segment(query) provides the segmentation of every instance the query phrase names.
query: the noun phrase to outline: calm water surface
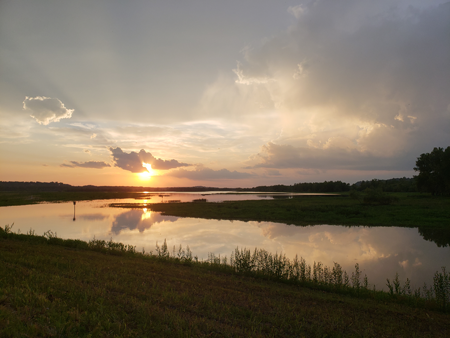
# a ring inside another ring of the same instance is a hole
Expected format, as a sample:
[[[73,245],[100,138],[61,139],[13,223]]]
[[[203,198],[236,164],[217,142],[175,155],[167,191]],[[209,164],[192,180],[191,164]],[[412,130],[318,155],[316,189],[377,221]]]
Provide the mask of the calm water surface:
[[[351,227],[323,225],[302,227],[270,222],[250,222],[185,218],[165,216],[147,209],[125,209],[108,207],[108,203],[147,203],[143,200],[123,199],[115,200],[80,201],[76,205],[76,219],[74,222],[74,203],[43,204],[0,208],[0,222],[4,225],[14,223],[13,231],[25,233],[32,228],[39,236],[48,230],[58,233],[58,237],[88,241],[94,238],[109,240],[135,245],[137,250],[154,251],[156,242],[162,243],[166,239],[170,248],[176,245],[188,246],[201,259],[206,259],[209,252],[229,256],[236,247],[263,248],[273,253],[282,252],[292,259],[296,255],[304,257],[309,265],[319,261],[330,267],[337,261],[350,275],[356,262],[360,263],[360,268],[368,275],[369,283],[385,289],[386,278],[392,279],[397,271],[403,283],[408,276],[416,287],[432,283],[433,274],[443,266],[450,268],[450,247],[439,247],[434,241],[425,241],[416,228],[380,227]],[[198,198],[220,201],[230,199],[250,199],[245,195],[211,195],[199,197],[199,194],[173,194],[169,196],[160,197],[156,195],[146,201],[160,202],[163,198],[167,200],[190,200]],[[251,198],[271,198],[253,195]]]

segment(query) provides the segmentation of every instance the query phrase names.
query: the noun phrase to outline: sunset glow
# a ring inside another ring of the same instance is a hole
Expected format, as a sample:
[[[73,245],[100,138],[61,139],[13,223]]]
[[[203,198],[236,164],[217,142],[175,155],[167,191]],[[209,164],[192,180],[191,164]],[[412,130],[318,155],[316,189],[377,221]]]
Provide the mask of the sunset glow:
[[[450,86],[450,50],[447,42],[450,29],[450,3],[446,0],[398,0],[363,1],[327,0],[246,1],[246,7],[238,1],[209,1],[201,3],[161,1],[93,1],[89,9],[81,2],[62,0],[53,2],[37,1],[4,1],[0,13],[0,68],[2,72],[0,79],[0,181],[56,181],[74,185],[122,185],[174,187],[204,186],[211,187],[243,187],[337,180],[353,183],[363,180],[413,177],[416,157],[432,148],[449,146],[450,104],[447,90]]]
[[[146,170],[140,173],[138,173],[140,179],[143,180],[148,180],[154,176],[156,174],[154,170],[152,169],[151,164],[146,163],[142,163],[142,165]]]
[[[143,213],[141,217],[141,221],[143,221],[147,219],[150,219],[152,214],[152,211],[147,209],[148,208],[143,208]]]

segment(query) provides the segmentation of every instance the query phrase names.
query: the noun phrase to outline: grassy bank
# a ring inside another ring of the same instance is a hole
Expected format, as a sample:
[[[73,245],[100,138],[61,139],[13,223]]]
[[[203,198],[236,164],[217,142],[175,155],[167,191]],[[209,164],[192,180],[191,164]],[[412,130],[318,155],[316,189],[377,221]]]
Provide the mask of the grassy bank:
[[[364,203],[364,193],[357,198],[351,198],[347,195],[327,196],[301,196],[291,199],[282,199],[251,201],[241,201],[217,203],[207,202],[207,197],[200,199],[195,203],[159,203],[146,206],[136,203],[127,204],[121,203],[114,203],[110,206],[121,207],[138,208],[149,207],[154,211],[162,212],[167,215],[213,219],[239,220],[246,221],[270,221],[298,225],[332,224],[339,225],[394,226],[429,228],[443,231],[450,230],[450,197],[435,197],[425,194],[393,193],[388,195],[394,201],[389,205]],[[43,192],[39,193],[13,192],[0,192],[0,206],[24,205],[45,202],[59,202],[104,199],[134,198],[139,199],[149,198],[148,194],[129,192]]]
[[[309,337],[338,336],[395,337],[400,336],[445,337],[450,334],[450,315],[428,308],[413,308],[396,297],[382,301],[368,297],[332,293],[291,284],[239,275],[214,264],[196,264],[191,262],[136,254],[130,247],[115,244],[110,251],[99,245],[89,245],[84,242],[57,239],[51,236],[14,235],[0,240],[0,336],[9,337],[37,336],[94,337],[114,336],[127,337],[157,336],[170,337],[208,336],[213,337],[251,336],[256,337]]]
[[[201,203],[171,203],[149,204],[148,206],[151,210],[161,212],[166,215],[185,217],[250,221],[268,221],[299,225],[312,225],[319,224],[342,225],[391,226],[416,227],[440,229],[450,229],[450,197],[435,197],[420,195],[410,195],[406,193],[395,194],[396,202],[389,205],[365,204],[360,200],[347,197],[302,196],[297,198],[280,200],[243,201],[216,203],[205,202]],[[123,207],[134,207],[138,208],[144,206],[137,204],[112,204],[112,206]]]

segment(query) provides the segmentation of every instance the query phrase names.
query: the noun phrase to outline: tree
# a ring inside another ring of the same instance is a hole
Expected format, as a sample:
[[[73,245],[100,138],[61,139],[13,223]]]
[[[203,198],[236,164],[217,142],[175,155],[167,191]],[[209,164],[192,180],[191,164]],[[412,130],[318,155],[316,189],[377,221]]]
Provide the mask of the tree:
[[[417,158],[415,170],[420,173],[415,177],[418,190],[424,192],[429,192],[435,195],[447,194],[450,193],[450,146],[445,149],[441,148],[434,148],[432,152],[422,154]]]

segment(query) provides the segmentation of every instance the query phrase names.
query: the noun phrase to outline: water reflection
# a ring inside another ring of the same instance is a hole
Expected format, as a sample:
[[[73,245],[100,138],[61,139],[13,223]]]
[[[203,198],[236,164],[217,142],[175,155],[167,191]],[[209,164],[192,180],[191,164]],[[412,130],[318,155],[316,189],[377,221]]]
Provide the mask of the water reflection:
[[[424,239],[428,241],[432,241],[437,244],[438,247],[446,247],[450,246],[450,231],[445,229],[439,228],[440,229],[428,228],[423,228],[419,227],[418,230],[420,234]]]
[[[357,261],[369,278],[370,282],[376,284],[379,289],[385,287],[386,278],[393,278],[398,271],[401,280],[411,279],[416,286],[420,286],[425,282],[429,283],[436,270],[440,270],[440,266],[450,266],[450,249],[440,249],[433,243],[424,241],[418,234],[417,229],[410,228],[380,227],[356,227],[350,228],[335,226],[321,226],[303,227],[301,231],[297,231],[297,227],[288,227],[276,224],[261,227],[262,234],[276,242],[283,243],[283,252],[296,253],[300,256],[307,258],[308,262],[319,261],[331,267],[334,261],[342,264],[345,270],[352,271],[354,265]]]
[[[207,258],[209,252],[229,256],[236,247],[261,248],[273,252],[283,252],[290,258],[301,256],[310,264],[319,261],[328,266],[332,266],[336,261],[351,274],[357,261],[371,284],[376,284],[378,289],[385,286],[386,278],[393,278],[397,271],[402,281],[409,277],[415,286],[432,283],[433,274],[443,266],[450,267],[449,231],[433,229],[382,227],[350,227],[322,225],[301,227],[269,222],[249,222],[187,218],[163,215],[144,209],[123,209],[106,207],[112,200],[107,201],[81,201],[76,204],[77,219],[73,222],[73,202],[66,203],[5,207],[0,207],[0,221],[2,225],[15,223],[13,231],[27,232],[30,228],[40,235],[49,230],[57,233],[58,237],[77,239],[88,241],[94,238],[107,240],[111,238],[116,241],[137,246],[138,250],[154,251],[156,242],[162,243],[166,238],[168,246],[189,245],[194,254],[201,258]],[[125,203],[135,201],[126,199],[114,201]]]
[[[145,230],[150,229],[151,226],[156,223],[169,222],[174,222],[178,220],[178,217],[172,216],[165,216],[158,213],[152,212],[145,209],[141,210],[130,210],[117,215],[112,223],[111,232],[118,236],[122,230],[127,229],[132,230],[137,229],[141,233]]]
[[[99,213],[93,213],[89,214],[83,214],[78,216],[78,220],[79,219],[87,221],[100,221],[110,218],[108,217],[110,216]]]

